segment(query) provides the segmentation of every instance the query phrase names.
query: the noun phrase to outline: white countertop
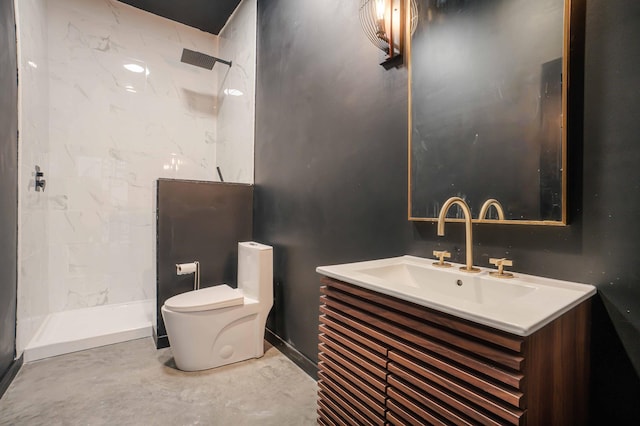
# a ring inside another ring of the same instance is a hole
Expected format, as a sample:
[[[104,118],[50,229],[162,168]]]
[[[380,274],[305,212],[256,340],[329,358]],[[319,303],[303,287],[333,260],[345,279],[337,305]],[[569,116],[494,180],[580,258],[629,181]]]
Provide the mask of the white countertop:
[[[470,273],[459,270],[460,264],[454,264],[450,269],[433,266],[434,260],[405,255],[398,257],[336,265],[320,266],[315,270],[320,274],[356,285],[497,329],[521,336],[528,336],[595,294],[596,288],[590,285],[540,277],[514,272],[515,277],[510,279],[492,277],[489,273],[495,269],[482,268],[480,273]]]

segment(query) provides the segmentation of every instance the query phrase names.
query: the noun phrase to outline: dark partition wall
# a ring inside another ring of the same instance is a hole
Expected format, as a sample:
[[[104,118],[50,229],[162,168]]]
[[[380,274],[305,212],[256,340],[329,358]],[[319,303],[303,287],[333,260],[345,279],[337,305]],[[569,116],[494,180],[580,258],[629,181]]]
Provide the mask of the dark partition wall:
[[[2,385],[8,385],[8,380],[3,380],[14,361],[16,336],[17,244],[17,87],[16,39],[13,0],[0,0],[0,219],[0,385],[0,397],[6,388]]]
[[[237,284],[237,242],[252,240],[253,186],[243,184],[160,179],[157,182],[156,228],[157,236],[156,246],[157,272],[157,320],[154,326],[154,335],[158,347],[169,346],[165,328],[160,309],[166,299],[173,296],[193,289],[194,281],[194,274],[177,276],[176,271],[176,264],[200,261],[202,288],[225,283],[235,288]]]
[[[319,280],[314,268],[318,265],[405,254],[429,257],[433,249],[447,249],[463,264],[465,254],[463,226],[449,225],[446,237],[437,238],[435,224],[407,222],[407,77],[404,69],[386,71],[378,65],[382,57],[363,35],[358,18],[358,2],[339,1],[303,2],[295,0],[258,0],[258,54],[257,69],[255,238],[274,246],[275,302],[268,328],[312,362],[317,359],[317,343]],[[640,1],[572,0],[577,13],[582,13],[583,35],[577,34],[577,68],[570,81],[580,107],[571,112],[569,207],[570,226],[562,228],[513,225],[509,226],[474,225],[474,263],[487,266],[489,256],[513,258],[515,271],[596,284],[599,291],[593,311],[591,405],[593,424],[640,424],[640,411],[634,408],[640,398],[640,270],[637,259],[640,252],[640,153],[638,112],[640,108]]]

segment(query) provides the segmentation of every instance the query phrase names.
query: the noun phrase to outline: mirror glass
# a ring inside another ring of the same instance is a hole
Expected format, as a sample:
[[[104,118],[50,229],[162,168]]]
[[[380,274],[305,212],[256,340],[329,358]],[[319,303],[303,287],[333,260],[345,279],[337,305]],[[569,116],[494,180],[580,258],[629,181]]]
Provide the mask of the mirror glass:
[[[566,223],[566,185],[565,112],[567,64],[563,55],[567,41],[569,0],[417,0],[418,13],[416,30],[409,38],[409,220],[434,220],[447,199],[454,196],[462,197],[470,206],[474,220],[478,221],[481,207],[487,199],[497,199],[503,207],[506,222],[561,225]],[[491,207],[486,217],[491,221],[499,221],[496,210]],[[461,211],[451,208],[448,217],[458,217]]]

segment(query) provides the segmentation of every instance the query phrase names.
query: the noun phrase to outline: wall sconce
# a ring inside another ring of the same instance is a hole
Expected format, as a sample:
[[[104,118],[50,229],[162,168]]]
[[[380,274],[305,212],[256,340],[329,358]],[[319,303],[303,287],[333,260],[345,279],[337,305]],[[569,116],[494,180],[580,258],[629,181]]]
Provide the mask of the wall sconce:
[[[361,0],[359,13],[362,26],[365,33],[371,42],[377,47],[386,53],[386,60],[380,64],[387,69],[402,65],[402,56],[404,49],[406,34],[405,30],[407,13],[406,8],[408,3],[409,15],[410,35],[415,32],[418,17],[416,0]]]

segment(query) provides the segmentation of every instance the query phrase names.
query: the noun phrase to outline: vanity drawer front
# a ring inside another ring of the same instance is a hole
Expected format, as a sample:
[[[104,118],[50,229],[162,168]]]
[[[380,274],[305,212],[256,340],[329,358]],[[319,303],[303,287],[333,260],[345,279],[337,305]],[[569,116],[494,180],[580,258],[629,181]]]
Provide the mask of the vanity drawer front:
[[[479,340],[477,336],[473,336],[429,322],[423,318],[415,318],[407,314],[402,307],[409,308],[409,303],[397,304],[396,308],[403,310],[395,310],[388,306],[383,306],[375,304],[370,301],[354,295],[346,293],[332,284],[323,289],[323,293],[327,296],[329,305],[334,300],[343,305],[343,309],[354,309],[391,322],[398,328],[427,336],[435,342],[440,342],[451,348],[473,354],[487,361],[500,366],[518,371],[523,367],[524,358],[521,353],[501,347],[489,342]],[[340,305],[334,304],[338,310]],[[379,324],[374,322],[373,325],[378,326]]]
[[[325,304],[326,298],[323,296],[320,301],[324,303],[320,307],[321,314],[319,318],[320,324],[330,328],[346,337],[350,338],[384,357],[387,353],[388,349],[388,345],[383,342],[385,335],[375,328],[358,318],[351,316],[340,310]],[[334,304],[330,301],[328,302]]]
[[[422,426],[436,425],[441,426],[450,426],[453,422],[448,422],[438,415],[424,408],[400,394],[392,388],[389,388],[389,393],[391,397],[388,401],[388,412],[387,419],[390,420],[395,417],[401,419],[400,423],[392,422],[392,424],[408,424],[413,426],[417,425]]]
[[[448,374],[446,369],[442,370],[432,364],[426,364],[396,352],[390,352],[389,372],[401,377],[410,382],[416,380],[415,384],[419,386],[423,383],[418,380],[423,379],[441,386],[454,393],[479,405],[491,405],[490,401],[499,401],[499,405],[493,410],[498,412],[503,405],[507,407],[506,412],[512,409],[523,409],[524,401],[524,393],[473,375],[469,373],[465,376],[456,377]]]
[[[347,417],[346,419],[337,414],[335,410],[330,407],[328,403],[329,399],[325,396],[321,397],[319,393],[320,400],[318,404],[320,408],[318,408],[317,413],[318,414],[317,423],[322,426],[348,426],[352,420],[352,419]]]
[[[350,284],[323,276],[320,281],[327,287],[344,292],[375,304],[381,305],[392,310],[400,312],[404,316],[408,316],[425,321],[432,325],[464,335],[473,336],[477,340],[508,349],[522,354],[525,338],[497,330],[422,306]]]
[[[388,345],[384,344],[380,339],[382,336],[380,332],[367,321],[350,315],[352,308],[347,309],[347,311],[334,307],[334,303],[340,300],[334,300],[330,297],[323,295],[320,299],[320,315],[319,320],[320,324],[319,329],[320,333],[324,333],[350,347],[382,365],[384,363],[379,360],[385,358],[388,350]],[[324,294],[327,290],[326,287],[321,287],[320,291]],[[376,355],[370,356],[366,354],[374,354]],[[366,349],[366,352],[361,349]]]
[[[385,392],[386,388],[386,383],[374,378],[361,376],[345,368],[341,365],[335,362],[324,354],[322,354],[321,360],[318,364],[319,371],[326,373],[330,377],[342,384],[354,387],[363,392],[371,399],[376,401],[382,405],[384,405],[386,398]]]
[[[389,399],[387,401],[387,420],[394,425],[408,424],[413,425],[430,425],[434,424],[451,425],[497,425],[501,426],[518,425],[526,425],[524,413],[520,418],[509,421],[495,417],[478,415],[474,417],[468,416],[469,408],[465,408],[465,412],[456,410],[439,400],[395,379],[394,376],[390,376],[390,386],[388,390]]]
[[[321,355],[324,361],[335,369],[338,368],[346,370],[344,375],[350,374],[377,390],[384,392],[384,385],[386,377],[386,367],[381,367],[374,364],[363,358],[348,353],[348,350],[337,345],[333,345],[330,339],[323,335],[320,335],[319,356]]]
[[[378,315],[371,314],[351,305],[344,303],[336,298],[331,298],[323,296],[326,307],[332,311],[337,311],[352,318],[356,321],[370,324],[370,327],[376,329],[376,338],[393,348],[405,351],[419,359],[422,353],[432,353],[436,354],[454,365],[462,365],[508,385],[520,388],[523,384],[523,374],[519,372],[478,356],[475,353],[460,349],[447,343],[414,331]]]
[[[376,352],[334,329],[323,324],[319,325],[320,337],[320,341],[332,347],[341,347],[352,351],[365,358],[370,362],[379,366],[384,369],[387,363],[386,356],[387,350],[382,354]]]
[[[357,396],[363,396],[352,388],[347,388],[339,384],[322,371],[318,373],[318,382],[320,401],[325,401],[326,405],[332,403],[340,407],[341,410],[348,413],[360,421],[352,424],[362,424],[385,425],[385,420],[386,408],[378,404],[370,404],[369,401],[364,401]]]
[[[451,418],[459,416],[475,424],[491,425],[520,424],[524,411],[496,399],[488,397],[483,391],[452,380],[444,375],[422,368],[418,371],[412,371],[393,362],[389,364],[390,375],[388,379],[389,386],[446,418]],[[455,424],[464,424],[464,421],[456,420]]]
[[[520,372],[505,369],[478,358],[471,354],[457,351],[442,345],[437,344],[427,338],[410,334],[406,334],[402,337],[407,340],[394,339],[389,342],[396,353],[403,353],[422,362],[433,365],[454,376],[463,378],[471,383],[478,383],[482,386],[486,386],[490,393],[500,395],[502,388],[514,389],[522,393],[525,387],[524,374]],[[490,386],[489,383],[495,383],[495,386]]]
[[[318,403],[319,407],[318,411],[319,417],[318,421],[322,420],[326,425],[343,425],[350,426],[355,424],[373,426],[377,424],[359,411],[353,407],[349,408],[349,402],[336,393],[331,391],[326,391],[321,388],[318,394],[319,398]],[[323,381],[322,386],[327,386]],[[319,381],[319,386],[322,384]]]
[[[368,392],[373,389],[359,386],[357,382],[353,382],[338,373],[325,365],[325,368],[318,373],[321,378],[328,381],[329,380],[337,384],[348,391],[350,395],[356,398],[374,411],[380,413],[384,413],[386,398],[386,394],[379,394],[376,392]]]
[[[380,332],[370,325],[357,317],[334,306],[335,300],[322,295],[321,299],[318,354],[319,384],[319,418],[328,424],[385,424],[387,363],[388,346],[379,340]]]
[[[343,366],[355,374],[363,375],[368,380],[372,382],[378,380],[382,381],[386,380],[386,368],[382,368],[369,361],[346,348],[342,348],[338,346],[330,346],[325,343],[320,343],[318,347],[319,349],[319,355],[323,355],[327,356],[338,364]]]

